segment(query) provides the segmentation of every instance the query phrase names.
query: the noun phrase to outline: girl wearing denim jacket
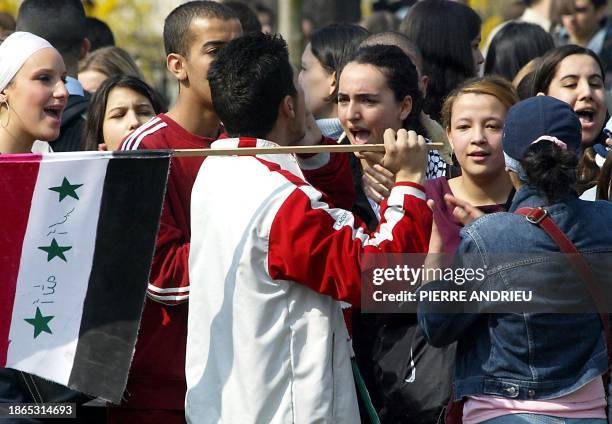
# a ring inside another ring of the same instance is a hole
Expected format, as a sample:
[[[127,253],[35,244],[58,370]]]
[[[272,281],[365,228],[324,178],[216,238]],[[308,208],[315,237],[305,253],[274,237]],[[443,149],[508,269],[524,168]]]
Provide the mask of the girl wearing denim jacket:
[[[485,278],[468,281],[461,286],[452,281],[439,280],[427,283],[418,291],[465,291],[467,295],[500,292],[533,292],[532,302],[517,303],[488,301],[447,303],[424,301],[419,304],[419,323],[430,345],[442,346],[458,341],[453,388],[454,400],[463,402],[463,423],[503,424],[508,423],[606,423],[606,402],[602,375],[608,372],[608,356],[600,319],[580,275],[568,263],[563,269],[552,259],[561,252],[556,243],[541,229],[526,220],[524,216],[512,213],[495,213],[478,218],[463,229],[454,269],[482,269]],[[592,270],[606,295],[606,300],[611,299],[609,277],[612,267],[612,204],[605,202],[589,202],[578,199],[575,189],[577,157],[576,153],[581,141],[580,121],[572,109],[565,103],[548,96],[538,96],[515,104],[508,113],[502,139],[506,167],[517,192],[509,209],[544,207],[552,219],[575,245],[589,263],[598,263]],[[474,209],[466,205],[464,213],[476,215]]]

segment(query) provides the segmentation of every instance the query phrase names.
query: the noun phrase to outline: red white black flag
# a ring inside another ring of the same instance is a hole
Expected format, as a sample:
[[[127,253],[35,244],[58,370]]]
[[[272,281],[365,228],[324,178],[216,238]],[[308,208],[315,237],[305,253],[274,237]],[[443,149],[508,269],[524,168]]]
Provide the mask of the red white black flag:
[[[126,383],[142,311],[169,166],[169,153],[135,151],[130,152],[85,152],[42,155],[0,155],[0,366],[22,370],[59,383],[79,391],[119,403]]]

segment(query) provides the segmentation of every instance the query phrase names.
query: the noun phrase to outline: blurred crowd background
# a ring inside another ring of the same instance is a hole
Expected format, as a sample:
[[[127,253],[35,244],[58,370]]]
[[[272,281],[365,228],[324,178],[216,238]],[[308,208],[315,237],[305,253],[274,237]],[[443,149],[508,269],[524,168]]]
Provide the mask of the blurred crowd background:
[[[281,33],[288,42],[293,61],[298,67],[301,54],[310,34],[315,30],[333,22],[359,23],[373,33],[397,29],[402,19],[417,0],[247,0],[233,1],[223,0],[224,3],[245,3],[256,13],[263,30]],[[163,94],[170,104],[177,94],[177,88],[166,69],[162,37],[163,21],[171,10],[185,1],[169,0],[83,0],[87,15],[107,23],[113,32],[115,45],[124,49],[133,57],[142,71],[147,82]],[[526,0],[463,0],[482,17],[482,43],[483,47],[491,30],[503,21],[521,16],[526,6]],[[10,33],[14,27],[14,19],[22,0],[0,0],[0,29]],[[608,13],[612,15],[612,3],[608,3]]]
[[[288,42],[294,64],[299,67],[299,61],[304,47],[308,42],[308,36],[315,30],[334,22],[359,23],[373,33],[398,29],[402,19],[418,0],[221,0],[222,3],[246,4],[257,16],[264,32],[280,32]],[[146,81],[165,97],[166,102],[171,103],[176,97],[178,88],[166,69],[162,35],[164,18],[178,5],[187,1],[167,0],[82,0],[87,15],[102,21],[108,25],[113,33],[115,45],[126,50],[141,69]],[[521,16],[530,0],[458,0],[473,8],[482,18],[482,48],[485,44],[491,31],[501,22]],[[22,0],[0,0],[0,31],[4,32],[2,39],[12,32],[15,24],[14,20]],[[612,1],[606,5],[608,14],[612,16]],[[560,16],[556,25],[561,26]]]

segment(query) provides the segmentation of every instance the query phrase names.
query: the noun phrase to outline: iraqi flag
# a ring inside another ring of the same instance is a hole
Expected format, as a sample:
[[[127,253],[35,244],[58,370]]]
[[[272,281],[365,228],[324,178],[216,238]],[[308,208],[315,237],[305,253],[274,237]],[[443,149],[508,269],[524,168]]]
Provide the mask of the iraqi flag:
[[[83,152],[40,155],[0,155],[0,366],[25,371],[90,395],[118,403],[124,391],[139,326],[169,168],[169,152],[134,151],[130,152]]]

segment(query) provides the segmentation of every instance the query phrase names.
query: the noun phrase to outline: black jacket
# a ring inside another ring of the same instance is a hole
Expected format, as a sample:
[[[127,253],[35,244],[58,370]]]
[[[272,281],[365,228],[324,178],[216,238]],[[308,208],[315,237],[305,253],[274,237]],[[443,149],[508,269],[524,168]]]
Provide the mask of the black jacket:
[[[70,95],[68,99],[67,105],[63,113],[62,118],[60,133],[59,137],[50,144],[54,152],[58,152],[79,151],[84,150],[84,132],[86,112],[89,104],[89,95],[84,96],[74,95]]]

